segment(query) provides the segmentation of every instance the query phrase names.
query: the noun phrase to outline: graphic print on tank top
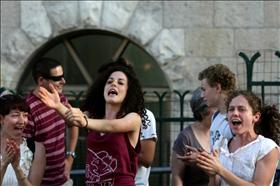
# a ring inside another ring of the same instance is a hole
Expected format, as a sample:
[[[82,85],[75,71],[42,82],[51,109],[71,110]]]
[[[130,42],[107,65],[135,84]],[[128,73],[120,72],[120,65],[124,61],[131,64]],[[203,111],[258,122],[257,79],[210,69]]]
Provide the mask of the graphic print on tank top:
[[[94,183],[98,183],[99,186],[101,183],[107,185],[105,186],[110,186],[114,184],[114,180],[112,179],[110,179],[102,180],[102,177],[114,172],[116,170],[118,162],[117,163],[117,159],[113,158],[112,157],[109,153],[105,151],[101,151],[97,153],[96,153],[90,149],[87,150],[91,153],[91,155],[92,159],[89,164],[86,164],[86,177],[90,179],[87,179],[92,181],[87,181],[87,185],[94,185]]]

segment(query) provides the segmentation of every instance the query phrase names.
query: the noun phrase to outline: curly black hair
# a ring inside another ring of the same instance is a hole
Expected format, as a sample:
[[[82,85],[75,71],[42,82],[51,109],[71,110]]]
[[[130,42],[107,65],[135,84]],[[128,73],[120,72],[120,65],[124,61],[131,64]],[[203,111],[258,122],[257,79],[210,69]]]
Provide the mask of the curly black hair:
[[[257,95],[250,91],[242,90],[236,90],[232,92],[231,92],[226,101],[226,106],[228,110],[229,106],[229,105],[232,99],[240,95],[244,96],[244,97],[248,102],[252,109],[253,114],[255,114],[260,111],[261,115],[261,116],[259,120],[255,125],[255,129],[256,133],[260,134],[275,141],[279,146],[280,142],[280,114],[275,105],[267,105],[263,107],[262,108],[261,100]]]
[[[137,113],[141,116],[142,120],[142,124],[145,128],[147,121],[148,115],[147,117],[144,102],[144,95],[139,81],[133,68],[125,58],[119,58],[115,61],[112,60],[99,68],[98,73],[99,73],[97,78],[93,84],[89,89],[86,96],[84,103],[81,108],[84,111],[88,111],[91,117],[98,119],[104,118],[105,114],[105,107],[104,88],[107,81],[109,77],[112,73],[116,71],[120,71],[124,73],[127,77],[128,81],[128,87],[126,96],[117,115],[117,118],[121,118],[129,113],[133,112]]]

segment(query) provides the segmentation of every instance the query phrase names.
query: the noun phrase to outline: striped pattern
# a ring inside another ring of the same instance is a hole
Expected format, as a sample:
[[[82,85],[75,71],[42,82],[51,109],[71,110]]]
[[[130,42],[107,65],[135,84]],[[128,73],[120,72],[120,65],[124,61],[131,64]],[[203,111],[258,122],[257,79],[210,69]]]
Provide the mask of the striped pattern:
[[[32,93],[31,93],[26,97],[26,101],[30,108],[31,113],[29,117],[29,122],[24,131],[26,137],[33,137],[36,141],[43,142],[46,149],[46,165],[44,177],[42,181],[42,185],[55,186],[59,186],[66,182],[66,178],[63,173],[64,172],[65,160],[65,122],[63,118],[53,109],[48,108],[43,102]],[[65,96],[61,95],[61,99],[62,103],[66,104],[67,100]]]

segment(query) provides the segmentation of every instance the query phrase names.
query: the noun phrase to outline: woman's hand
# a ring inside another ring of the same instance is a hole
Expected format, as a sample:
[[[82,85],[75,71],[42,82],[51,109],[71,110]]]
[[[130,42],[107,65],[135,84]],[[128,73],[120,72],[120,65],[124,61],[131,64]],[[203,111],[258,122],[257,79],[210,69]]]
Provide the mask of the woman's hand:
[[[12,162],[16,153],[16,149],[15,149],[13,144],[13,140],[6,139],[6,146],[2,154],[2,158],[1,163],[3,166],[8,166],[8,164]]]
[[[13,147],[14,151],[14,155],[12,160],[11,163],[14,168],[16,168],[20,166],[20,148],[18,144],[13,140],[9,140],[9,145]]]
[[[209,176],[214,176],[218,173],[219,173],[222,167],[222,166],[219,160],[219,154],[218,150],[214,150],[214,151],[212,155],[206,152],[205,151],[199,154],[197,158],[197,163],[198,167],[202,168]]]
[[[192,165],[197,163],[197,158],[200,153],[204,151],[203,149],[199,149],[191,146],[185,145],[185,147],[184,152],[185,150],[184,156],[181,156],[177,154],[177,158],[181,160],[187,165]]]
[[[54,109],[58,109],[58,108],[61,103],[60,104],[60,99],[59,95],[57,91],[53,86],[54,85],[50,84],[49,87],[51,91],[51,92],[46,89],[43,87],[39,87],[38,91],[38,95],[42,102],[46,104],[49,107]]]
[[[78,108],[74,108],[73,107],[69,108],[65,113],[65,116],[68,121],[73,125],[78,127],[82,127],[83,128],[87,126],[87,122],[88,122],[86,117],[88,117]]]

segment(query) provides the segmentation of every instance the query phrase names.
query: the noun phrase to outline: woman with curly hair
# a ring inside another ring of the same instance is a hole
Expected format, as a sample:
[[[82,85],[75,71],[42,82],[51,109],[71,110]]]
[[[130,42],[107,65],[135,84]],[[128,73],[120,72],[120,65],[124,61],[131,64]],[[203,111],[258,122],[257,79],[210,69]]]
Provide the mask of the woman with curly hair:
[[[212,155],[205,152],[201,153],[198,157],[198,166],[205,170],[210,176],[210,185],[219,185],[223,186],[228,185],[236,186],[243,185],[273,185],[273,179],[280,156],[279,146],[275,143],[279,144],[280,124],[280,112],[273,106],[266,106],[262,109],[260,99],[253,93],[249,91],[234,91],[228,98],[226,102],[228,123],[235,136],[229,140],[225,140],[224,143],[219,150],[215,150]]]
[[[50,92],[42,88],[39,93],[42,100],[50,107],[55,109],[70,122],[79,127],[88,128],[87,143],[86,176],[86,185],[104,185],[127,186],[135,186],[134,179],[137,169],[138,155],[140,151],[140,143],[139,138],[141,123],[142,121],[144,125],[147,117],[144,106],[144,99],[140,84],[132,67],[125,59],[121,58],[116,61],[105,65],[100,68],[98,76],[95,82],[90,88],[86,97],[85,103],[81,109],[89,116],[86,116],[79,108],[67,108],[60,103],[57,93],[54,89]]]

